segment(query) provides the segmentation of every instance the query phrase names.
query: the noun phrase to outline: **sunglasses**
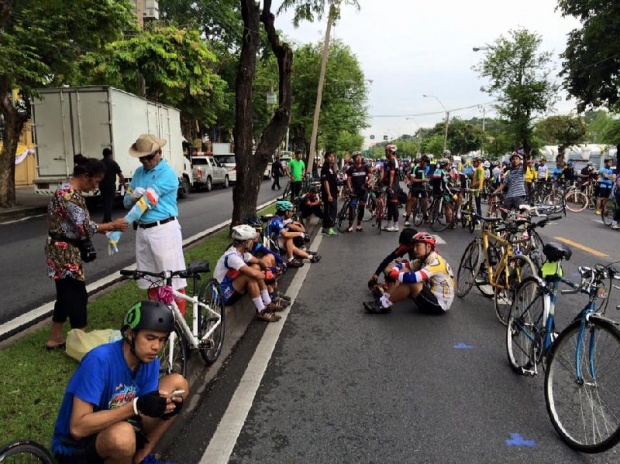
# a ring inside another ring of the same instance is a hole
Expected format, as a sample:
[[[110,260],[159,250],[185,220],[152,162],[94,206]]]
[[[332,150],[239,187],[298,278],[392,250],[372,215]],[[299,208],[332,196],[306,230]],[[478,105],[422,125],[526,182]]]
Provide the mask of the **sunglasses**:
[[[139,158],[141,162],[148,161],[150,162],[151,161],[154,159],[157,153],[155,153],[145,156]]]

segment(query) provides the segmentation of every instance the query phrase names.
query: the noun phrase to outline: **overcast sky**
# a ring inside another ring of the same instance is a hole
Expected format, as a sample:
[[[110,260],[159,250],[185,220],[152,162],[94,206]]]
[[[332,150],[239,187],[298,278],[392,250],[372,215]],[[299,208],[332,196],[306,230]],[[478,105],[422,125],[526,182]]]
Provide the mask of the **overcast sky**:
[[[445,118],[444,110],[436,98],[424,98],[422,94],[435,95],[448,110],[471,106],[475,108],[459,111],[451,111],[451,115],[466,119],[484,114],[477,106],[493,100],[479,90],[484,83],[471,68],[483,57],[483,52],[473,52],[472,48],[493,42],[511,29],[524,28],[542,36],[541,50],[553,52],[557,70],[560,62],[559,54],[564,51],[568,32],[580,25],[573,17],[564,18],[555,11],[558,0],[359,0],[361,8],[360,12],[349,6],[343,7],[341,19],[332,31],[332,36],[345,42],[357,57],[367,78],[371,80],[369,99],[370,127],[363,132],[368,141],[372,133],[379,142],[386,134],[392,139],[403,133],[412,134],[420,126],[429,127]],[[326,19],[319,23],[303,23],[296,30],[291,21],[292,15],[288,14],[276,18],[276,26],[297,43],[316,43],[323,40],[326,28]],[[559,113],[565,114],[576,106],[573,100],[566,102],[564,93],[557,107]],[[486,106],[487,116],[493,116],[493,108]],[[423,115],[435,112],[439,114]]]

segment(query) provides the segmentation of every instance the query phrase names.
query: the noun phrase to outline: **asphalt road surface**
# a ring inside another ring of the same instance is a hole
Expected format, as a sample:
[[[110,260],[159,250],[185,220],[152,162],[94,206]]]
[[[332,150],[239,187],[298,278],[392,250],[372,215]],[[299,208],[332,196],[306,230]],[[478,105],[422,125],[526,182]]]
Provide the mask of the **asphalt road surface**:
[[[183,416],[183,429],[163,455],[180,463],[470,463],[620,463],[620,445],[606,453],[591,456],[574,452],[558,438],[546,413],[543,391],[543,375],[534,378],[517,376],[508,366],[505,350],[505,328],[496,320],[492,300],[484,298],[475,288],[463,299],[456,298],[448,314],[436,317],[419,312],[411,300],[397,304],[388,315],[369,315],[362,310],[362,302],[371,298],[365,283],[383,257],[396,247],[398,233],[378,233],[367,224],[364,232],[317,238],[313,243],[324,259],[286,274],[295,302],[280,323],[267,325],[254,322],[221,372],[192,411]],[[543,240],[562,240],[573,243],[573,257],[565,266],[565,276],[575,279],[577,266],[619,260],[618,233],[604,227],[591,212],[571,216],[542,230]],[[445,243],[438,248],[456,273],[462,252],[473,235],[459,229],[438,234]],[[555,312],[560,330],[564,327],[586,302],[584,295],[561,295]],[[615,306],[620,300],[620,291],[615,291],[607,314],[620,321]]]
[[[47,277],[44,253],[44,245],[47,234],[47,224],[45,215],[0,225],[0,240],[2,244],[2,251],[0,255],[0,279],[3,283],[3,290],[0,294],[0,324],[14,317],[55,299],[55,288],[52,280]],[[217,224],[230,220],[233,208],[232,187],[228,189],[215,189],[210,192],[199,192],[190,194],[185,200],[179,200],[179,220],[183,229],[183,237],[187,238]],[[94,241],[99,256],[94,262],[85,264],[85,272],[88,284],[111,274],[135,262],[134,232],[130,229],[122,238],[119,245],[120,253],[108,257],[106,250],[107,243],[104,235],[96,234]],[[270,191],[270,181],[264,181],[258,199],[259,205],[276,197],[278,192]],[[90,213],[95,221],[101,220],[102,213],[100,209],[95,209]],[[115,216],[123,216],[125,212],[120,205],[115,211]]]

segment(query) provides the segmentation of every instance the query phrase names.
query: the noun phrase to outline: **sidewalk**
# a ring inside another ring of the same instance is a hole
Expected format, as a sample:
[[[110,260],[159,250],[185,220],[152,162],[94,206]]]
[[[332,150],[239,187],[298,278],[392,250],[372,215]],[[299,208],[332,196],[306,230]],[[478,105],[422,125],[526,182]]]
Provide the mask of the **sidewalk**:
[[[27,186],[25,187],[16,187],[16,205],[11,208],[0,208],[0,222],[4,222],[34,215],[45,214],[50,200],[50,197],[43,195],[39,195],[34,192],[34,186]]]

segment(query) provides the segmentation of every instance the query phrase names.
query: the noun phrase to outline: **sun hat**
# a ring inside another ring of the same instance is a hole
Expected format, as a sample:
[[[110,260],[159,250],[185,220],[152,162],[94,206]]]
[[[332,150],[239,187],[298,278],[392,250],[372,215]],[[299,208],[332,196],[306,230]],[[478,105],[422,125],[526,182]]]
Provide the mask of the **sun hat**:
[[[133,157],[140,158],[151,154],[160,150],[164,146],[167,144],[166,140],[157,138],[154,134],[141,134],[138,138],[134,144],[129,148],[129,155]]]

